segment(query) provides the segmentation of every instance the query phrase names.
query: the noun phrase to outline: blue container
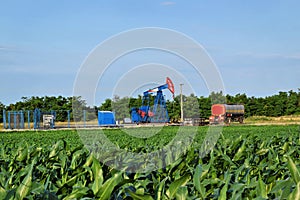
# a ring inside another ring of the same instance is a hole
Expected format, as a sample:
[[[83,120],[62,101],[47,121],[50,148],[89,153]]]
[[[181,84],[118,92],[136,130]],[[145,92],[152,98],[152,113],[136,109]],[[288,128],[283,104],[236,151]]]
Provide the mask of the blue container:
[[[131,111],[131,119],[132,123],[136,123],[140,122],[140,117],[138,113],[138,109],[136,108],[132,108]]]
[[[104,125],[116,125],[115,117],[113,112],[109,111],[98,111],[98,123],[100,126],[102,125],[106,126]]]

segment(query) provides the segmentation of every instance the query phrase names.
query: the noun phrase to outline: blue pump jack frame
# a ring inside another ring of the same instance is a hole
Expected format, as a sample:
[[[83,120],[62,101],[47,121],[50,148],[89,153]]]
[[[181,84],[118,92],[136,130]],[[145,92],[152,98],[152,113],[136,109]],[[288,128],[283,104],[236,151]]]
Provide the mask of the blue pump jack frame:
[[[135,122],[139,122],[144,123],[148,122],[159,123],[165,123],[169,122],[169,117],[166,105],[166,103],[162,90],[168,88],[168,84],[164,84],[164,85],[159,86],[156,88],[148,90],[143,93],[142,105],[139,109],[133,108],[131,110],[131,114],[136,116],[132,116],[132,119],[135,119],[134,123]],[[155,89],[156,92],[156,96],[154,100],[153,111],[152,109],[153,116],[149,116],[150,112],[151,112],[150,107],[150,94],[154,92],[150,91],[153,90]],[[145,112],[145,116],[144,117],[140,115],[135,111],[138,110]]]

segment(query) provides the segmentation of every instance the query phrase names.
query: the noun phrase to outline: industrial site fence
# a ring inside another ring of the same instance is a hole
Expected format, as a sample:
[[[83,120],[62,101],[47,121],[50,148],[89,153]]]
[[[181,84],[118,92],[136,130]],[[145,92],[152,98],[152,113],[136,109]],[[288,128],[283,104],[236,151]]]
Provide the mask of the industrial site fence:
[[[45,111],[38,109],[34,110],[30,110],[10,111],[3,110],[3,129],[43,129],[64,128],[68,128],[83,127],[83,128],[96,126],[98,125],[97,116],[97,111],[93,111],[83,110],[79,112],[81,113],[76,113],[76,117],[74,120],[74,116],[71,110],[57,110]],[[75,123],[76,120],[76,125]]]

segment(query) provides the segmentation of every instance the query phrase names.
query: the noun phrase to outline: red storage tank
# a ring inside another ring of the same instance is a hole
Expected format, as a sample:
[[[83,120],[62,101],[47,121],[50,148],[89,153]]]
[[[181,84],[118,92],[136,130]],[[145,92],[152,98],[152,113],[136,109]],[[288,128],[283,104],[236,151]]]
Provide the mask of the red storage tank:
[[[232,121],[238,121],[241,123],[243,123],[244,117],[244,105],[237,105],[219,104],[214,104],[213,106],[212,104],[211,111],[212,115],[210,118],[210,124],[228,123],[229,123]]]

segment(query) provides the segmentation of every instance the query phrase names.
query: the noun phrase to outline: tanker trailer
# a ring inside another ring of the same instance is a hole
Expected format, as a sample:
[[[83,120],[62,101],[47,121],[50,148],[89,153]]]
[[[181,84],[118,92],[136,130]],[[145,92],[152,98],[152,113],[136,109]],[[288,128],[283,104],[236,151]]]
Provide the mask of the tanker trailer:
[[[229,124],[236,121],[240,123],[243,123],[244,117],[244,105],[237,105],[219,104],[213,104],[211,108],[211,114],[212,114],[209,119],[210,124],[217,124],[224,123]]]

